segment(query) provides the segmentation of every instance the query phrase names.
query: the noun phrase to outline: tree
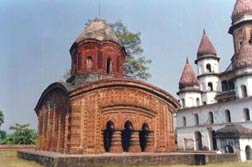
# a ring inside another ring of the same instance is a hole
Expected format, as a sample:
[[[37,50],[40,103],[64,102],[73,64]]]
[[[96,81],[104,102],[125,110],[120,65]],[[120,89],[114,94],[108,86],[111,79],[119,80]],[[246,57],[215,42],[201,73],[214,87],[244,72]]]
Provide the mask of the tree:
[[[152,75],[148,72],[149,68],[148,66],[151,62],[151,60],[146,58],[140,55],[143,53],[143,49],[141,45],[140,33],[135,33],[129,32],[127,28],[121,21],[117,21],[117,22],[108,24],[112,27],[112,28],[115,33],[122,43],[125,48],[126,52],[126,57],[124,66],[125,76],[129,78],[145,80],[149,79]],[[70,70],[67,70],[63,76],[66,80],[67,79],[71,76]],[[86,24],[87,27],[92,21],[90,19]]]
[[[125,76],[130,78],[146,80],[151,77],[151,74],[148,72],[149,68],[148,66],[151,62],[151,60],[146,58],[140,55],[143,53],[143,49],[141,45],[140,33],[133,33],[128,31],[127,27],[123,25],[122,21],[117,21],[117,22],[110,24],[110,25],[115,33],[122,43],[125,48],[127,54],[126,57],[124,66],[125,72]]]
[[[30,125],[28,124],[15,124],[14,126],[10,126],[9,130],[14,130],[14,133],[8,138],[6,142],[10,144],[35,144],[36,142],[36,135],[35,130],[28,128]]]
[[[0,141],[4,140],[6,137],[6,131],[2,130],[0,130]]]
[[[0,141],[3,141],[6,137],[6,131],[0,129]],[[0,127],[4,122],[4,116],[2,111],[0,109]]]
[[[2,111],[0,109],[0,127],[4,122],[4,116]]]

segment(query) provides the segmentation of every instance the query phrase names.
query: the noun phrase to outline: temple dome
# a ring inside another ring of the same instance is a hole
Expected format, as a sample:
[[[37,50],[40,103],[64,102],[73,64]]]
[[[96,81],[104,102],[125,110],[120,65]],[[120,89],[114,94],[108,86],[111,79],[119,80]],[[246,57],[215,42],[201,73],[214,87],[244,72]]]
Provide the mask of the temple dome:
[[[215,55],[217,54],[215,49],[209,38],[206,33],[205,30],[204,30],[202,38],[198,49],[197,56],[198,58],[204,55],[209,54]]]
[[[183,88],[187,86],[199,86],[199,81],[196,76],[191,65],[189,63],[188,59],[187,59],[179,82],[179,88]]]
[[[252,0],[237,0],[235,5],[234,8],[232,15],[232,19],[233,23],[241,19],[243,16],[248,15],[252,15]]]
[[[103,41],[111,41],[116,43],[121,46],[122,46],[122,44],[121,42],[113,31],[111,26],[107,24],[104,20],[96,18],[90,23],[76,40],[76,41],[74,42],[79,43],[86,40],[90,39],[94,39],[102,42]]]
[[[233,63],[233,67],[234,69],[238,69],[248,67],[252,67],[252,48],[251,44],[247,41],[246,40],[242,42],[240,53],[234,57]]]

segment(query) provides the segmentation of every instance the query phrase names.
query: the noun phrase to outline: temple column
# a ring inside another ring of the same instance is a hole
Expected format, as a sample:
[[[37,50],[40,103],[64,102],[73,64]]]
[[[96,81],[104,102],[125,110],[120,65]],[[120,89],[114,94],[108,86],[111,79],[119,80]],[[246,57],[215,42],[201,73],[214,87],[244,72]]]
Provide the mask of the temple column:
[[[44,108],[42,111],[42,116],[43,114],[42,118],[43,116],[42,120],[41,125],[42,123],[42,127],[41,142],[41,149],[44,150],[45,150],[45,144],[46,140],[45,142],[46,137],[45,139],[46,135],[45,136],[46,128],[46,112]]]
[[[131,138],[130,139],[130,143],[129,152],[141,152],[140,144],[139,137],[139,131],[132,131]]]
[[[41,142],[42,136],[41,138],[42,132],[42,122],[41,124],[42,120],[42,112],[41,111],[43,110],[39,110],[38,119],[38,140],[36,148],[38,150],[40,150],[41,146]]]
[[[70,116],[69,112],[66,113],[65,122],[65,126],[64,141],[64,153],[68,152],[67,151],[68,142],[68,138],[69,130],[68,131],[69,127],[69,116]]]
[[[154,152],[155,151],[154,144],[154,132],[153,131],[149,131],[148,133],[147,140],[147,144],[145,150],[145,152]]]
[[[121,131],[119,130],[115,130],[113,133],[112,138],[110,150],[110,152],[115,153],[121,153],[123,152],[121,138]]]
[[[55,139],[56,141],[55,136],[55,111],[56,113],[55,109],[56,109],[55,105],[54,105],[52,113],[52,125],[51,140],[51,145],[50,150],[52,151],[56,150],[54,149],[55,147]]]
[[[50,144],[51,140],[50,138],[51,136],[51,132],[50,134],[51,130],[50,119],[51,115],[51,111],[49,110],[47,113],[47,135],[46,133],[47,139],[46,150],[48,151],[50,148],[51,142]]]
[[[61,114],[59,111],[58,118],[58,125],[57,138],[57,144],[56,151],[59,152],[60,148],[60,143],[61,135],[60,137],[61,131]]]

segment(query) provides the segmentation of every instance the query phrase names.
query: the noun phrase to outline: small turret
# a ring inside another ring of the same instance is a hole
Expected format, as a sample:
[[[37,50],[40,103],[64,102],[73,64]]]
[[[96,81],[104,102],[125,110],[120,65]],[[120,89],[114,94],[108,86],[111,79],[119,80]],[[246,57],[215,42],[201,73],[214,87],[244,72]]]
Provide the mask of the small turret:
[[[179,83],[179,91],[177,94],[179,95],[182,108],[192,107],[201,105],[201,94],[199,84],[199,82],[194,72],[192,67],[189,63],[188,59],[186,59],[186,63],[183,70]]]
[[[195,62],[197,64],[198,68],[198,80],[199,78],[202,94],[202,98],[203,104],[209,104],[214,103],[216,102],[215,97],[220,90],[219,71],[219,58],[217,57],[217,53],[212,43],[204,30],[200,44],[197,53],[197,58]]]

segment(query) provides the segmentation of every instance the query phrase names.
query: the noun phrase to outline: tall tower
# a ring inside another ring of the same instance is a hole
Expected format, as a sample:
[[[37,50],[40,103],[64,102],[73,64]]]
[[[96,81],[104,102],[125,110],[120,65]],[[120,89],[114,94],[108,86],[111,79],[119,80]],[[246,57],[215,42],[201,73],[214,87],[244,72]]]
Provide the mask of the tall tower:
[[[126,54],[125,50],[121,42],[111,28],[104,20],[100,19],[95,19],[88,25],[84,31],[75,41],[70,50],[71,57],[72,61],[71,76],[67,81],[73,84],[86,84],[97,80],[109,78],[114,77],[122,77],[124,74],[124,62]]]
[[[199,82],[193,70],[191,64],[190,66],[189,62],[187,58],[179,83],[179,92],[177,93],[180,99],[180,101],[182,108],[192,107],[201,105],[201,94]]]
[[[252,0],[237,0],[232,14],[232,24],[229,30],[229,33],[233,35],[234,51],[234,55],[235,55],[239,54],[241,47],[242,43],[244,40],[249,41],[251,40],[252,20]]]
[[[251,41],[252,33],[252,0],[237,0],[232,14],[232,24],[229,30],[229,33],[233,35],[234,51],[234,55],[232,59],[232,66],[235,72],[235,86],[236,96],[239,98],[243,98],[248,96],[252,96],[252,48],[251,44],[252,40]]]
[[[216,102],[215,97],[217,93],[218,93],[220,89],[219,72],[219,59],[217,56],[216,50],[204,30],[203,34],[198,50],[197,55],[197,59],[195,60],[195,64],[197,64],[198,68],[198,78],[200,82],[201,91],[203,92],[202,95],[202,103],[205,104],[211,104]]]

